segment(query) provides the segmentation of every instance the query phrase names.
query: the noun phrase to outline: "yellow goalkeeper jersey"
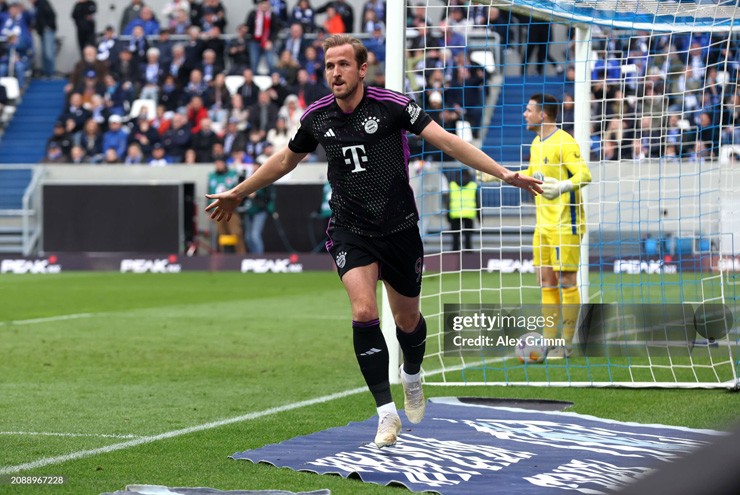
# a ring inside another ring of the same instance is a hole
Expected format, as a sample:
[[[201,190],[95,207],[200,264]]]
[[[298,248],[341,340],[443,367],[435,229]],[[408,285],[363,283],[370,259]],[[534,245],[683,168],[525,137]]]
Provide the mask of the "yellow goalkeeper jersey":
[[[547,177],[552,177],[559,181],[570,180],[574,187],[573,191],[563,193],[553,200],[549,200],[540,195],[535,197],[536,213],[536,227],[549,230],[559,230],[563,233],[574,234],[583,234],[585,230],[585,216],[581,193],[580,189],[591,181],[591,173],[586,163],[581,156],[579,145],[571,135],[561,129],[558,129],[542,140],[539,135],[535,137],[532,143],[530,153],[530,162],[526,174],[542,180]]]

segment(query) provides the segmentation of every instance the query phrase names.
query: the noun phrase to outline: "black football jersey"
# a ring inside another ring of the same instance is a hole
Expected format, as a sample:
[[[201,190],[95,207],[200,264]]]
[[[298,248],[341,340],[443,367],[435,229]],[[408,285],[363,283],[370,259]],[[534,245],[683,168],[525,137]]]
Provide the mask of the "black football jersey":
[[[365,86],[363,98],[352,113],[344,113],[339,107],[334,96],[330,94],[316,101],[308,107],[302,117],[300,127],[288,146],[295,153],[312,153],[319,143],[325,148],[328,161],[328,178],[332,188],[330,204],[333,214],[329,225],[347,229],[356,234],[374,237],[392,234],[415,226],[418,220],[418,212],[410,185],[408,172],[409,152],[406,130],[418,135],[432,120],[415,102],[404,95],[390,90]]]

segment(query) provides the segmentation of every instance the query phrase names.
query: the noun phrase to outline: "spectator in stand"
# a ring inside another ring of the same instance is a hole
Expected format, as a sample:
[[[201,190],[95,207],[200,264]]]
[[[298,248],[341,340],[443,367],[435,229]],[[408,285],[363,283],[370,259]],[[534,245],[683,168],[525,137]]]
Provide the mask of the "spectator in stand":
[[[234,75],[242,73],[249,65],[248,32],[248,27],[244,24],[240,24],[237,28],[236,36],[228,42],[227,51],[231,65],[229,73]]]
[[[124,33],[126,27],[132,22],[139,17],[144,4],[143,0],[131,0],[130,4],[124,9],[120,19],[119,28],[119,32]]]
[[[210,85],[213,81],[217,74],[223,73],[223,65],[219,64],[216,58],[216,52],[211,49],[207,49],[203,52],[202,61],[198,69],[202,72],[203,80],[204,82]]]
[[[289,11],[286,0],[268,0],[270,3],[272,8],[273,14],[277,16],[280,20],[281,26],[288,26],[290,22],[289,21]],[[256,4],[259,0],[255,1]]]
[[[87,159],[85,154],[85,150],[81,147],[76,145],[71,148],[69,159],[69,163],[76,164],[84,164],[89,163]]]
[[[268,131],[266,139],[270,143],[277,149],[282,149],[288,144],[294,133],[289,132],[286,119],[283,115],[279,115],[276,121],[276,127]]]
[[[238,90],[238,94],[242,97],[244,106],[248,108],[256,102],[260,90],[254,81],[254,73],[251,68],[248,68],[243,71],[244,83]]]
[[[213,26],[218,27],[221,32],[225,30],[227,23],[226,12],[224,7],[219,0],[205,0],[203,4],[202,12],[200,20],[200,27],[205,31],[209,31]]]
[[[129,134],[127,141],[129,145],[133,143],[138,144],[142,152],[146,157],[150,156],[154,145],[161,142],[162,139],[157,130],[152,127],[149,118],[146,116],[141,116],[137,119],[133,128]]]
[[[89,109],[91,113],[91,117],[99,126],[103,126],[104,130],[107,130],[107,122],[110,115],[110,110],[106,107],[104,99],[100,94],[95,94],[97,95],[93,95]]]
[[[162,141],[165,148],[167,157],[174,163],[178,163],[182,162],[186,151],[190,146],[191,138],[192,134],[190,125],[186,116],[179,113],[174,113],[172,120],[171,128],[166,131],[163,136]]]
[[[167,109],[162,105],[157,105],[156,114],[151,122],[152,127],[157,130],[157,131],[161,138],[171,125],[171,118],[174,112],[165,110]]]
[[[54,141],[50,141],[47,145],[45,157],[39,162],[42,163],[49,164],[60,163],[64,163],[68,162],[68,158],[63,152],[61,148],[58,143]]]
[[[103,138],[97,122],[92,119],[88,119],[85,123],[83,129],[73,136],[73,145],[84,150],[84,154],[86,162],[96,164],[102,162],[103,158]]]
[[[315,31],[314,12],[309,0],[299,0],[292,10],[289,23],[298,23],[302,26],[304,33],[312,33]]]
[[[64,120],[57,120],[54,125],[52,136],[47,141],[47,147],[52,141],[57,143],[65,155],[69,155],[73,142],[72,136],[66,131]]]
[[[378,63],[385,63],[385,55],[386,41],[383,32],[384,25],[375,22],[372,28],[371,35],[369,39],[364,40],[364,44],[368,50],[374,54],[375,58]],[[373,12],[372,10],[367,12]]]
[[[189,8],[190,21],[191,25],[194,25],[200,27],[201,18],[202,16],[203,6],[199,0],[189,0],[190,7]]]
[[[34,9],[35,28],[41,40],[42,70],[43,77],[49,78],[53,77],[56,71],[55,67],[56,51],[56,34],[57,28],[56,17],[56,13],[48,0],[30,0],[33,5]]]
[[[103,151],[106,155],[109,149],[115,150],[117,159],[125,156],[128,137],[128,131],[122,124],[122,117],[114,114],[109,117],[108,125],[109,129],[103,135]]]
[[[367,34],[371,34],[376,24],[379,24],[375,11],[371,10],[366,10],[368,11],[364,11],[363,16],[360,27],[360,32]]]
[[[271,74],[272,86],[268,90],[271,99],[278,109],[282,106],[284,102],[286,97],[290,94],[290,92],[285,82],[282,78],[279,72],[275,72]]]
[[[214,52],[215,58],[213,63],[220,68],[219,72],[223,71],[225,66],[225,57],[224,59],[226,43],[222,38],[222,32],[218,26],[214,26],[203,34],[204,42],[204,52],[210,50]]]
[[[188,39],[184,45],[186,63],[189,68],[197,67],[202,59],[202,54],[205,49],[204,43],[201,34],[202,32],[200,27],[193,25],[192,24],[188,30]]]
[[[197,163],[207,163],[213,161],[213,147],[219,140],[218,136],[213,131],[211,128],[211,119],[205,118],[199,122],[199,130],[193,134],[191,141],[191,147],[195,150]]]
[[[69,77],[69,83],[64,86],[65,93],[69,93],[73,91],[81,89],[87,73],[90,71],[94,72],[98,80],[103,80],[108,72],[108,68],[105,62],[98,60],[96,56],[97,54],[95,47],[91,45],[87,45],[82,52],[82,59],[76,63]]]
[[[119,51],[118,58],[111,65],[110,72],[121,85],[123,90],[129,93],[133,98],[138,92],[138,84],[141,78],[139,65],[134,59],[133,53],[126,49]]]
[[[295,85],[290,90],[292,94],[296,95],[297,99],[297,103],[300,108],[305,110],[305,109],[320,96],[316,85],[310,82],[309,79],[308,72],[304,69],[300,69],[297,74],[297,80]]]
[[[565,93],[563,99],[563,106],[561,128],[572,136],[574,136],[574,130],[575,118],[574,109],[575,107],[573,94]]]
[[[121,163],[121,159],[114,148],[111,148],[105,151],[104,156],[103,164],[108,165],[116,165]]]
[[[190,3],[186,0],[169,0],[164,6],[161,11],[164,22],[168,23],[178,15],[178,11],[184,12],[188,17],[188,22],[189,24]]]
[[[145,36],[153,36],[158,35],[160,28],[160,24],[154,16],[152,9],[146,6],[143,6],[140,11],[138,17],[129,22],[121,32],[124,35],[131,35],[133,32],[135,27],[141,26]]]
[[[144,164],[146,160],[139,145],[135,142],[128,145],[127,150],[126,156],[123,162],[127,165],[135,165]]]
[[[199,97],[202,101],[204,106],[209,105],[209,86],[202,79],[202,74],[200,70],[195,69],[190,72],[190,78],[188,83],[182,91],[182,100],[181,105],[186,106],[195,97]]]
[[[236,94],[232,95],[231,100],[228,119],[230,120],[235,120],[239,123],[237,125],[240,131],[243,131],[247,129],[249,114],[249,110],[244,105],[242,96],[237,92]]]
[[[256,75],[263,57],[267,65],[270,73],[274,71],[275,67],[275,60],[274,45],[281,27],[279,18],[273,14],[270,2],[266,0],[260,0],[256,8],[250,12],[247,18],[246,23],[251,39],[249,46],[249,54],[251,69]]]
[[[257,103],[249,108],[249,122],[252,132],[257,132],[261,140],[265,138],[268,130],[275,127],[278,111],[278,107],[273,103],[269,91],[260,91]],[[256,153],[253,157],[256,158]]]
[[[165,154],[165,150],[163,145],[159,141],[153,145],[152,150],[151,157],[148,161],[149,166],[166,166],[172,163]]]
[[[182,159],[182,163],[187,164],[194,164],[198,163],[196,159],[196,155],[194,150],[189,148],[185,150],[185,153]]]
[[[215,122],[220,125],[224,125],[228,119],[229,109],[231,101],[231,95],[225,84],[225,77],[223,73],[218,73],[215,78],[210,93],[210,105],[208,109],[209,116],[213,122]]]
[[[285,40],[282,48],[283,52],[288,51],[293,59],[301,66],[305,61],[305,50],[310,45],[309,41],[304,38],[304,29],[300,23],[293,23],[290,27],[289,35]]]
[[[149,99],[155,101],[159,99],[160,86],[163,81],[165,73],[165,68],[159,63],[160,52],[158,48],[151,47],[147,51],[146,58],[146,62],[140,72],[141,74],[140,85],[141,89],[139,98],[144,99]]]
[[[16,31],[5,32],[6,39],[0,51],[0,77],[5,77],[11,74],[17,79],[20,88],[24,88],[25,82],[25,73],[31,66],[33,58],[33,53],[32,46],[24,42],[21,37],[17,35]]]
[[[286,97],[284,104],[280,109],[278,113],[278,119],[283,118],[285,125],[287,134],[291,137],[294,135],[300,125],[301,118],[303,114],[303,110],[298,106],[298,96],[291,94]],[[275,145],[277,149],[284,149],[276,143],[268,137],[267,139]]]
[[[313,84],[326,87],[324,76],[323,58],[319,56],[319,53],[314,46],[308,46],[305,51],[305,61],[302,66],[307,70],[308,80]],[[327,90],[328,95],[328,87]]]
[[[95,46],[95,15],[97,10],[97,6],[95,2],[91,0],[77,0],[72,13],[72,17],[75,23],[77,34],[77,41],[81,55],[85,46],[90,45]]]
[[[189,65],[185,54],[185,49],[184,45],[180,43],[176,43],[172,48],[171,56],[172,60],[169,66],[168,72],[174,77],[178,87],[182,87],[187,83],[192,66]]]
[[[386,17],[386,0],[367,0],[363,6],[363,12],[373,11],[377,20],[377,22],[381,22],[385,23]]]
[[[245,149],[246,143],[246,135],[239,128],[239,120],[235,118],[229,118],[222,140],[224,149],[223,150],[225,154],[230,156],[234,150]]]
[[[102,62],[106,62],[117,58],[117,55],[119,47],[118,39],[115,33],[113,26],[107,25],[97,46],[97,52],[96,59]]]
[[[74,128],[69,132],[76,132],[82,129],[86,121],[91,118],[91,113],[82,106],[82,94],[75,92],[70,95],[69,103],[59,118],[65,122],[72,120],[74,123]]]
[[[146,52],[149,48],[149,44],[143,26],[138,25],[134,27],[126,46],[133,56],[134,63],[139,64],[144,63],[146,59]]]
[[[124,115],[126,106],[133,101],[134,96],[130,84],[124,89],[123,85],[121,85],[113,74],[107,74],[104,79],[105,90],[103,94],[105,105],[109,112],[112,114]]]
[[[253,129],[249,133],[249,138],[245,148],[245,152],[248,156],[251,162],[256,162],[258,156],[262,154],[267,142],[259,130]]]
[[[202,98],[196,95],[192,97],[186,108],[186,114],[187,120],[190,125],[192,134],[200,132],[201,120],[208,118],[208,114]]]
[[[345,31],[341,31],[350,33],[354,31],[354,11],[350,4],[345,0],[335,0],[327,2],[322,6],[316,9],[317,14],[328,13],[329,9],[333,9],[341,18]],[[331,32],[327,30],[327,32]]]
[[[177,35],[182,35],[186,34],[191,26],[192,26],[189,13],[181,9],[176,11],[172,19],[167,24],[171,32]]]
[[[344,22],[341,17],[333,6],[329,6],[326,11],[326,18],[323,24],[323,28],[328,35],[342,34],[347,32]]]

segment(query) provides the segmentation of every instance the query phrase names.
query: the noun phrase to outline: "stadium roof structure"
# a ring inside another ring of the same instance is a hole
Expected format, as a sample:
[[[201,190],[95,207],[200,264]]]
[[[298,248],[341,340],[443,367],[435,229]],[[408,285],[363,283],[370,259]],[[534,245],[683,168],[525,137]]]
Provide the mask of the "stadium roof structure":
[[[699,0],[493,0],[483,3],[516,13],[554,22],[572,22],[588,24],[611,28],[672,32],[683,31],[721,32],[740,31],[740,24],[736,24],[735,19],[740,19],[740,11],[734,0],[720,0],[716,3],[706,3]]]

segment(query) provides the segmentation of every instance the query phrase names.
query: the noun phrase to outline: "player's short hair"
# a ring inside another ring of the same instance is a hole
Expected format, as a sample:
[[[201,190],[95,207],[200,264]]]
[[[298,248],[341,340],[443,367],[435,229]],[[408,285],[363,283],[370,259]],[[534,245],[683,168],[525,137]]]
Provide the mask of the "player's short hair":
[[[360,40],[352,36],[344,34],[336,34],[338,35],[333,35],[326,38],[323,43],[324,54],[331,48],[347,44],[352,46],[358,66],[359,67],[366,63],[368,58],[368,50]]]
[[[539,93],[531,96],[529,100],[535,101],[539,105],[542,110],[552,121],[556,121],[559,111],[559,103],[556,97],[550,94]]]

